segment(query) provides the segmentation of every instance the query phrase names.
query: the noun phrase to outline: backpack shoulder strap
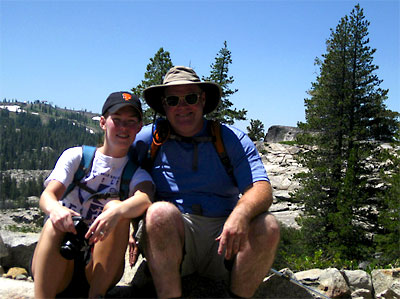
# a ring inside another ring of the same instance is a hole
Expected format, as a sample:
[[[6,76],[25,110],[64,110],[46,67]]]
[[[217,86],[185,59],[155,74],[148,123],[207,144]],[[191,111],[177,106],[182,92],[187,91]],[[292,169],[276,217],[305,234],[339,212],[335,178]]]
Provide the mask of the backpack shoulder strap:
[[[152,137],[152,141],[149,147],[146,158],[141,163],[142,168],[150,172],[160,147],[170,136],[171,130],[169,123],[166,119],[160,118],[155,121],[153,126]]]
[[[171,133],[172,130],[169,123],[166,119],[158,119],[155,124],[155,128],[153,132],[152,141],[151,145],[149,149],[147,161],[144,164],[144,168],[149,171],[150,171],[160,147],[168,138],[177,139],[178,137]],[[226,171],[234,180],[233,167],[231,163],[228,155],[226,151],[221,132],[221,125],[218,121],[212,120],[208,120],[208,131],[211,136],[211,140]],[[201,142],[205,142],[210,141],[210,137],[203,137],[204,139],[194,141]],[[184,139],[179,141],[185,141]]]
[[[209,129],[213,138],[212,139],[213,144],[216,150],[225,169],[229,176],[234,177],[233,174],[233,167],[231,163],[228,155],[226,151],[221,132],[221,127],[222,125],[217,121],[213,120],[209,120]]]
[[[85,175],[90,171],[92,167],[95,154],[97,148],[93,146],[83,145],[82,148],[82,157],[80,165],[80,167],[77,171],[82,170],[83,172],[81,179]]]
[[[66,196],[77,186],[92,194],[91,197],[94,196],[107,198],[113,195],[119,195],[106,193],[104,194],[98,193],[80,182],[90,171],[92,167],[95,154],[97,148],[93,146],[82,145],[82,157],[78,168],[74,175],[73,181],[67,188],[62,198]],[[120,191],[121,200],[124,200],[129,197],[129,188],[130,182],[138,166],[130,159],[129,159],[124,168],[121,176]]]
[[[129,196],[129,188],[130,182],[133,176],[137,169],[137,164],[132,161],[133,160],[129,158],[124,168],[121,176],[120,191],[120,199],[123,200],[127,199]]]
[[[150,156],[152,160],[153,162],[158,151],[160,146],[169,138],[171,133],[171,129],[169,123],[166,119],[158,119],[155,124],[155,127],[152,136],[152,142],[150,150]]]
[[[93,162],[96,150],[96,147],[92,146],[83,145],[82,148],[82,157],[80,163],[76,172],[75,172],[73,180],[71,184],[69,185],[64,193],[62,198],[64,198],[74,189],[76,185],[81,185],[80,182],[90,171],[92,167]],[[88,192],[92,193],[93,190],[92,190],[88,188]]]

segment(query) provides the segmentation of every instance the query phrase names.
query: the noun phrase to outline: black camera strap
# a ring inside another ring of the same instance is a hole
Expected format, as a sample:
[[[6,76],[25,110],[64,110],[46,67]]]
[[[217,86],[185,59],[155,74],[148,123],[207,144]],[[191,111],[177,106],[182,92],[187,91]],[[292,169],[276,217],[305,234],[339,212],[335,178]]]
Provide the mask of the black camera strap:
[[[93,193],[88,199],[88,200],[95,199],[100,199],[115,198],[119,198],[121,196],[120,192],[108,192],[104,193],[96,192],[98,193]]]

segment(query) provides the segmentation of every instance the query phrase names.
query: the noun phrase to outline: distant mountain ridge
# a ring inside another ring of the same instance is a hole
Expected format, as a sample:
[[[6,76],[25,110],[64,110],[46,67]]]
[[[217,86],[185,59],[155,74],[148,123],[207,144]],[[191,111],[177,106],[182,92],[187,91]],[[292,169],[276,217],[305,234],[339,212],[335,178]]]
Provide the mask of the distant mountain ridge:
[[[101,138],[103,134],[97,119],[99,115],[91,112],[83,111],[76,111],[55,107],[45,102],[36,101],[32,103],[15,101],[11,102],[4,100],[0,105],[0,170],[21,169],[52,169],[56,160],[63,150],[72,146],[84,144],[96,145],[101,142]]]

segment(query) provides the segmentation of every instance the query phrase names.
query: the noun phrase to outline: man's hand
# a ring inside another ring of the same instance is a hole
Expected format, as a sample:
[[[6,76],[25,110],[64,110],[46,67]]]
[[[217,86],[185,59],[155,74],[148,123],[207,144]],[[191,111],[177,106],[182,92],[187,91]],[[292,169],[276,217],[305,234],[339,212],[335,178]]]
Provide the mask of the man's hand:
[[[235,256],[242,248],[248,240],[249,225],[250,221],[245,215],[238,212],[233,212],[228,218],[224,225],[223,230],[220,236],[215,240],[219,241],[218,254],[222,255],[225,249],[225,259],[229,260]]]
[[[248,235],[251,220],[256,216],[267,211],[272,202],[272,191],[270,183],[265,181],[259,181],[250,185],[239,200],[238,203],[228,218],[224,225],[222,233],[216,240],[220,242],[218,250],[218,254],[222,255],[225,249],[225,258],[228,260],[234,257],[243,247],[248,241]]]

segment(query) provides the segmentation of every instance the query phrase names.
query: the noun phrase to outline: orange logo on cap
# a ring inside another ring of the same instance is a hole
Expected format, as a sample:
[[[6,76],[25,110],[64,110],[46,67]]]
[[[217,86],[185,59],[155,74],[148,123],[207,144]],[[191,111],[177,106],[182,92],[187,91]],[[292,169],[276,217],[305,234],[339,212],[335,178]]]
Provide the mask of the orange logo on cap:
[[[125,101],[127,101],[131,100],[132,97],[131,94],[126,93],[122,93],[122,95]]]

